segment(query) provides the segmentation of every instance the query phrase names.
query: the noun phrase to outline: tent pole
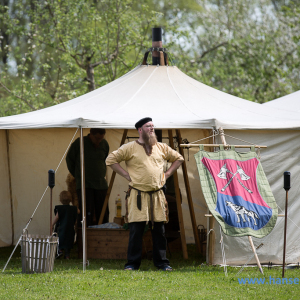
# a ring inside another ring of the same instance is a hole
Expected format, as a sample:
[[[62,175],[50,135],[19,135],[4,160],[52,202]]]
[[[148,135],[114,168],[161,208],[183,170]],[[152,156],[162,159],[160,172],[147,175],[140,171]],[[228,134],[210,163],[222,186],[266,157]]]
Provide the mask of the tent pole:
[[[7,150],[7,154],[8,172],[9,187],[10,197],[11,213],[11,217],[12,235],[12,240],[11,245],[13,245],[14,241],[14,223],[13,206],[12,192],[11,175],[10,161],[9,148],[9,131],[7,130],[5,130],[6,134],[6,140]]]
[[[177,207],[179,224],[180,230],[181,242],[183,254],[183,258],[186,259],[188,259],[188,255],[186,242],[184,225],[183,218],[182,210],[181,205],[181,200],[179,187],[178,176],[177,171],[175,171],[173,175],[175,188],[176,198]],[[174,145],[173,138],[172,130],[168,130],[169,140],[170,146],[173,150],[174,149]]]
[[[196,221],[193,203],[190,187],[189,181],[187,173],[187,168],[185,160],[182,165],[182,167],[184,179],[186,189],[189,208],[192,224],[195,241],[197,248],[197,249],[199,253],[201,252],[201,248]],[[178,144],[182,144],[182,139],[180,129],[176,130],[176,134],[178,139]],[[184,153],[183,148],[179,147],[179,152],[183,157],[184,159]]]
[[[215,230],[214,232],[215,218],[213,217],[208,219],[208,227],[207,246],[207,251],[206,258],[208,262],[209,265],[213,265],[215,248]],[[214,138],[213,136],[213,140],[214,142]],[[209,212],[210,214],[210,211]]]
[[[108,189],[106,195],[104,203],[102,209],[98,224],[98,225],[102,224],[104,216],[108,203],[111,192],[113,185],[116,174],[115,170],[114,172],[113,170],[111,177]],[[123,135],[122,138],[120,145],[120,147],[124,144],[128,131],[128,129],[124,129]]]
[[[181,149],[182,148],[199,147],[201,145],[205,147],[218,147],[221,145],[217,144],[213,144],[213,143],[211,144],[180,144]],[[252,148],[250,147],[255,146],[255,148],[267,148],[267,146],[263,145],[234,145],[236,149],[237,148]],[[228,146],[227,144],[226,146]],[[232,144],[231,146],[233,146]]]
[[[284,232],[284,236],[283,255],[283,261],[282,274],[282,278],[284,278],[285,274],[285,270],[286,252],[286,242],[287,224],[287,220],[288,214],[287,216],[288,210],[288,192],[290,188],[290,172],[286,171],[285,173],[284,171],[284,188],[286,192],[285,211],[285,219]]]
[[[214,257],[215,239],[215,232],[214,230],[215,218],[211,217],[213,218],[209,218],[208,222],[209,226],[208,231],[208,245],[207,243],[208,251],[208,264],[211,265],[213,264]]]
[[[87,245],[86,240],[87,242],[86,233],[86,209],[85,188],[85,173],[84,152],[84,146],[83,133],[83,129],[80,125],[80,153],[81,173],[81,188],[82,208],[82,235],[83,255],[83,271],[84,273],[86,269],[87,259],[86,254],[87,256]]]
[[[48,235],[52,236],[53,231],[52,220],[52,202],[53,204],[52,197],[52,188],[50,188],[50,234]]]
[[[256,252],[255,247],[253,243],[252,238],[251,236],[248,236],[248,239],[253,252],[258,266],[259,270],[262,274],[264,274],[258,257]]]

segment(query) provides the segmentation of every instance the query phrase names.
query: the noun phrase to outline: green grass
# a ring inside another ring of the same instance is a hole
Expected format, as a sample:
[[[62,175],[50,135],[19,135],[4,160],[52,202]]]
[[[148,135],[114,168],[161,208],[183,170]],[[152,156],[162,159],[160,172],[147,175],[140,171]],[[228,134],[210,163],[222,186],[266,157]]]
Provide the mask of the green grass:
[[[239,268],[232,267],[228,268],[228,277],[225,276],[223,268],[216,266],[206,266],[204,258],[197,254],[193,245],[189,245],[189,260],[183,260],[181,254],[173,253],[170,261],[174,271],[170,272],[157,271],[151,261],[143,260],[140,271],[123,271],[125,260],[90,260],[90,264],[84,274],[82,270],[82,262],[76,258],[76,249],[73,249],[71,260],[57,259],[54,266],[54,271],[48,273],[22,274],[20,248],[17,249],[3,274],[2,270],[13,249],[12,247],[0,248],[0,299],[137,299],[300,299],[300,286],[295,284],[283,284],[279,285],[273,284],[238,284],[238,277],[259,278],[281,278],[281,268],[275,267],[269,270],[264,266],[264,276],[260,274],[257,268],[246,268],[237,276]],[[286,270],[286,278],[300,278],[300,269]]]

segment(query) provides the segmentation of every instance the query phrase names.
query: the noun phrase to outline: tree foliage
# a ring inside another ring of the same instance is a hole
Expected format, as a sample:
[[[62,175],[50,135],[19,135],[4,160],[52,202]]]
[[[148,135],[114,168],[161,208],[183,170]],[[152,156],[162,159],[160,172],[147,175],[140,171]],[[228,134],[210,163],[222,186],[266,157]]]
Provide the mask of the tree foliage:
[[[33,0],[11,2],[11,7],[5,6],[0,7],[3,13],[2,21],[7,28],[5,32],[9,37],[5,50],[2,54],[2,64],[3,68],[0,85],[5,93],[5,101],[1,100],[1,115],[7,115],[42,108],[68,100],[106,84],[127,72],[141,59],[140,54],[145,45],[150,46],[147,33],[151,30],[150,24],[155,23],[157,14],[151,11],[145,6],[141,5],[139,11],[132,10],[133,1],[127,0],[92,1],[86,0],[51,0],[47,1]]]
[[[186,73],[197,80],[231,94],[260,103],[274,99],[300,89],[299,72],[299,36],[300,32],[298,0],[256,0],[252,1],[228,0],[171,0],[167,1],[153,0],[138,1],[131,0],[0,0],[0,116],[15,114],[42,108],[66,101],[98,88],[123,75],[135,66],[141,61],[143,51],[151,45],[151,28],[158,25],[163,26],[163,42],[170,52],[175,64]]]
[[[290,7],[282,6],[278,11],[268,0],[252,1],[241,1],[237,0],[223,1],[216,1],[198,0],[199,4],[203,9],[187,20],[189,34],[184,44],[178,47],[176,56],[182,58],[178,62],[180,68],[195,79],[226,92],[246,99],[262,103],[290,93],[300,88],[299,81],[299,40],[300,28],[299,23],[300,11],[290,2]],[[188,51],[188,55],[184,54]]]

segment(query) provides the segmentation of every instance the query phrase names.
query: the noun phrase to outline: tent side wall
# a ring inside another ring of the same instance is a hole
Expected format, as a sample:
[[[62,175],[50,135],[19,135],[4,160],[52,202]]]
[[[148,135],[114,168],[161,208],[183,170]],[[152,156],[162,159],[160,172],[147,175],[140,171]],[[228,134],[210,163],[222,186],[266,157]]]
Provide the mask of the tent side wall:
[[[13,205],[14,225],[14,243],[16,243],[47,187],[48,181],[48,170],[57,168],[76,130],[75,128],[58,128],[53,129],[9,130],[9,137],[10,142],[9,149]],[[285,192],[283,188],[283,172],[289,170],[292,175],[292,187],[289,193],[289,214],[287,242],[287,262],[298,262],[300,258],[299,228],[299,218],[296,214],[300,207],[299,191],[300,187],[297,183],[300,179],[300,132],[291,130],[248,130],[225,130],[225,133],[256,144],[267,145],[267,149],[261,150],[261,161],[279,207],[284,211]],[[3,129],[0,133],[0,151],[1,155],[0,174],[0,190],[2,209],[0,213],[0,234],[1,246],[7,246],[12,242],[10,198],[8,174],[8,162],[5,131]],[[189,161],[186,149],[185,154],[197,225],[206,225],[207,219],[203,216],[208,210],[202,194],[195,160],[193,156],[198,150],[194,147],[189,154]],[[275,229],[264,239],[253,239],[256,246],[263,242],[264,246],[257,251],[262,262],[282,263],[283,218],[278,218]],[[226,258],[228,264],[244,264],[252,255],[247,238],[233,238],[224,236]],[[35,234],[49,234],[49,207],[50,193],[48,189],[28,228],[29,232]],[[187,243],[193,243],[194,239],[184,183],[181,168],[178,172],[179,176],[179,183],[182,196],[182,206]],[[129,183],[123,178],[117,175],[116,177],[109,204],[111,222],[115,215],[115,205],[114,200],[119,192],[122,199],[122,214],[125,214],[124,193],[127,189]],[[53,207],[59,203],[58,196],[61,191],[67,189],[66,180],[68,172],[64,158],[56,174],[56,185],[53,190]],[[123,129],[108,129],[106,138],[110,146],[110,152],[119,147]],[[190,130],[181,130],[181,137],[191,142],[210,135],[209,131],[200,129]],[[214,263],[219,264],[223,263],[221,254],[219,225],[215,224],[215,230],[216,234]],[[226,137],[228,144],[240,144],[241,142]],[[136,130],[129,130],[128,135],[134,139],[137,135]],[[112,170],[108,167],[107,174],[108,182],[111,176]],[[163,137],[167,137],[167,131],[163,129]],[[84,129],[84,136],[88,133],[89,129]],[[254,258],[249,263],[255,263]],[[78,132],[75,138],[80,137]],[[162,141],[168,143],[168,139]],[[279,208],[279,213],[283,212]]]
[[[73,128],[71,129],[42,129],[24,130],[10,130],[10,148],[11,174],[14,221],[14,244],[18,241],[23,229],[31,217],[44,193],[45,194],[28,228],[29,233],[43,235],[48,235],[50,231],[50,188],[47,189],[48,181],[48,170],[57,168],[73,136],[77,129]],[[59,193],[63,190],[67,189],[66,184],[67,170],[65,160],[63,160],[55,176],[55,186],[53,189],[53,207],[59,203]]]
[[[49,234],[50,226],[50,191],[47,187],[48,181],[48,170],[57,168],[61,160],[61,164],[55,176],[56,185],[53,189],[53,207],[59,204],[59,193],[63,190],[67,190],[66,180],[68,172],[63,156],[77,129],[75,128],[57,128],[53,129],[35,129],[9,130],[10,142],[11,175],[14,219],[14,244],[18,241],[23,229],[32,215],[43,194],[45,194],[28,228],[29,233],[43,235]],[[189,152],[189,162],[187,152],[185,149],[186,160],[197,224],[201,224],[205,225],[206,204],[202,196],[197,169],[193,155],[198,150],[194,149]],[[182,206],[186,236],[187,243],[193,243],[194,239],[188,203],[181,168],[178,172],[179,176],[179,183],[182,196]],[[115,197],[120,193],[122,200],[122,215],[125,214],[125,192],[128,188],[128,182],[117,174],[109,201],[110,217],[111,223],[115,215]],[[119,129],[107,129],[106,138],[110,146],[110,152],[116,150],[120,145],[123,130]],[[181,130],[182,138],[190,141],[194,141],[205,137],[209,135],[209,130],[186,130]],[[9,177],[5,175],[1,185],[3,184],[2,192],[6,190],[7,207],[3,212],[5,215],[5,224],[10,222],[9,216],[10,208],[8,183],[7,178]],[[128,135],[131,141],[135,140],[138,136],[136,130],[129,130]],[[1,235],[8,232],[6,226],[1,226],[0,231]],[[107,168],[107,178],[109,183],[112,172],[110,168]],[[163,137],[168,137],[167,131],[163,129]],[[89,129],[84,129],[84,135],[89,134]],[[79,130],[74,139],[79,138]],[[163,139],[163,142],[168,143],[168,139]],[[1,153],[6,153],[5,146]],[[1,138],[5,141],[5,133]],[[8,235],[6,239],[11,239],[11,235]],[[7,156],[2,160],[7,162]],[[125,169],[125,163],[121,164]],[[8,174],[6,170],[3,174]],[[175,135],[175,129],[172,134]]]
[[[283,188],[283,175],[284,171],[291,171],[291,188],[289,192],[289,200],[287,230],[287,240],[286,263],[297,263],[300,259],[300,239],[299,234],[300,220],[299,216],[300,202],[300,186],[298,183],[300,180],[300,131],[277,130],[271,131],[262,130],[244,131],[225,130],[225,134],[227,134],[245,140],[258,145],[265,145],[269,147],[261,150],[261,162],[278,206],[278,214],[284,214],[285,208],[285,191]],[[253,241],[256,247],[263,243],[262,247],[256,251],[262,264],[270,261],[276,264],[282,264],[283,250],[284,217],[278,217],[275,227],[269,235],[261,239],[253,238]],[[230,237],[223,234],[227,264],[244,264],[252,257],[248,264],[255,264],[256,262],[247,237]],[[216,221],[214,228],[216,234],[214,264],[223,264],[220,242],[220,228]],[[227,144],[241,144],[241,142],[225,136]]]
[[[0,201],[1,205],[0,216],[0,247],[8,246],[12,244],[12,215],[10,193],[9,174],[8,155],[7,134],[7,130],[0,130],[0,190]]]

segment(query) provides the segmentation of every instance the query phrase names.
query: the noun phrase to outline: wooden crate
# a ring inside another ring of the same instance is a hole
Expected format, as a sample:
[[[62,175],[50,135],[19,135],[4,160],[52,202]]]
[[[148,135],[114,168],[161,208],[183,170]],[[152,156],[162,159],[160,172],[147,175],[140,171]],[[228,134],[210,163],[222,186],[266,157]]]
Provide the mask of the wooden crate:
[[[100,259],[126,259],[127,255],[127,250],[129,238],[129,231],[124,229],[113,229],[91,228],[87,228],[87,259],[93,258]],[[82,258],[82,233],[79,229],[77,238],[78,244],[78,258]]]
[[[87,259],[127,259],[127,252],[129,237],[129,230],[121,229],[113,229],[91,228],[87,228]],[[144,258],[147,257],[147,253],[152,250],[152,239],[150,230],[144,234],[143,239],[143,250],[142,255]],[[169,247],[170,251],[181,251],[181,246],[180,239],[179,239],[169,243]],[[78,258],[82,258],[82,231],[78,230],[77,240],[78,242]]]

